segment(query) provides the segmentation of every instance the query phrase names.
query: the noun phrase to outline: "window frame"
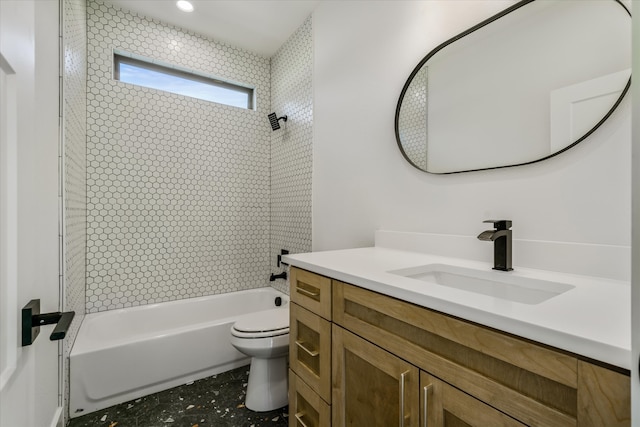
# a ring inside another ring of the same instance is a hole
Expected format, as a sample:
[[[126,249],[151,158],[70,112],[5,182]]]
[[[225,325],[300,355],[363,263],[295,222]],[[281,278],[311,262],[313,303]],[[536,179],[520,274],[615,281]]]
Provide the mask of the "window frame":
[[[113,75],[114,79],[123,83],[132,84],[136,86],[149,88],[179,95],[230,106],[251,110],[255,110],[255,88],[233,83],[209,76],[186,70],[170,65],[166,65],[150,59],[144,59],[140,57],[118,51],[114,51],[113,56]],[[156,72],[193,81],[207,85],[230,90],[247,95],[247,103],[246,107],[241,107],[207,99],[198,98],[183,94],[162,89],[145,86],[120,80],[120,65],[123,64]]]

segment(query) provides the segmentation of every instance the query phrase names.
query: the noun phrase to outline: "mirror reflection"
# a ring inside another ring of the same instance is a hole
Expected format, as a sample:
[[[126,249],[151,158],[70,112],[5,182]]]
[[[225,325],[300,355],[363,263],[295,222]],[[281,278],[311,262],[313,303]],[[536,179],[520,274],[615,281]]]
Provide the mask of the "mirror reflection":
[[[396,113],[396,134],[399,146],[406,159],[417,168],[432,173],[451,173],[526,164],[545,159],[566,150],[586,138],[610,115],[627,91],[631,72],[631,20],[628,10],[617,0],[588,1],[576,0],[525,0],[437,47],[421,61],[409,78],[401,94]]]

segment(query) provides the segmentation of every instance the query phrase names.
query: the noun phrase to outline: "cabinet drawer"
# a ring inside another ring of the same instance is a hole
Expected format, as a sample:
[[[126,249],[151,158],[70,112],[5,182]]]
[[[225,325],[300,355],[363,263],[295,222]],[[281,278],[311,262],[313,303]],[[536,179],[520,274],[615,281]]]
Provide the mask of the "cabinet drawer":
[[[290,341],[289,352],[291,369],[327,402],[331,402],[331,323],[317,315],[293,303],[290,306]]]
[[[290,292],[292,301],[318,315],[328,320],[331,320],[331,279],[320,275],[293,267],[290,271]]]
[[[331,407],[324,401],[303,381],[291,370],[289,372],[289,414],[289,427],[326,427],[331,425]]]

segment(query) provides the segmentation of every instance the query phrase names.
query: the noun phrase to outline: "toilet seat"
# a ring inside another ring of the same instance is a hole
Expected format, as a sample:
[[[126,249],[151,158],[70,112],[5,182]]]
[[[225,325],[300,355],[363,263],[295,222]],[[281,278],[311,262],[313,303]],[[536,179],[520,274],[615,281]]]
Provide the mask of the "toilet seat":
[[[237,319],[231,329],[232,335],[239,338],[259,338],[272,337],[289,334],[289,310],[285,308],[276,308],[253,313],[245,315]]]

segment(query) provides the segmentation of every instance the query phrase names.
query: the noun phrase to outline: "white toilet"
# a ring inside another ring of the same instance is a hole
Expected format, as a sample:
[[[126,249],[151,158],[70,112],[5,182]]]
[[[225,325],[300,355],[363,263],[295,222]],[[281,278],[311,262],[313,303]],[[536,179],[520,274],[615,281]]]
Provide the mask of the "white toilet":
[[[281,307],[253,313],[240,317],[231,328],[231,343],[236,349],[245,354],[252,357],[245,404],[248,409],[259,412],[269,411],[286,406],[288,402],[288,389],[287,360],[289,344],[289,308],[287,303]]]

